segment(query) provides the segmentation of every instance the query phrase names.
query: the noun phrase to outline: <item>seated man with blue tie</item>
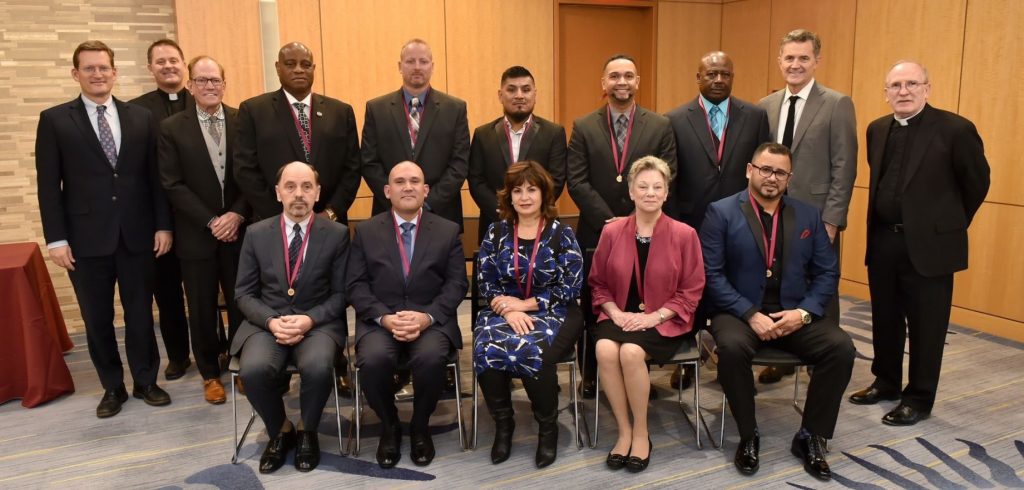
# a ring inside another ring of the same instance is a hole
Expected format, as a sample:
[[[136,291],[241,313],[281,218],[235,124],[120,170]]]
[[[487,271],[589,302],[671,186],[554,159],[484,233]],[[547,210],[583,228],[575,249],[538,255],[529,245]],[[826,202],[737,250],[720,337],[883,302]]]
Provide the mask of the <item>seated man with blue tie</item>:
[[[411,458],[417,466],[428,466],[436,453],[428,429],[428,421],[444,388],[446,363],[451,352],[462,347],[462,337],[457,320],[457,308],[468,289],[464,255],[458,225],[423,209],[429,188],[418,164],[406,161],[393,166],[383,190],[391,204],[392,210],[377,215],[360,225],[353,242],[348,288],[348,296],[356,311],[356,362],[359,369],[359,380],[370,406],[382,421],[382,431],[376,457],[381,468],[394,468],[401,456],[401,430],[391,382],[401,359],[405,360],[412,373],[415,394],[412,420],[410,424]]]
[[[250,225],[244,238],[235,288],[235,300],[245,319],[238,328],[231,346],[231,355],[240,356],[240,375],[245,385],[248,399],[265,424],[270,440],[261,457],[259,469],[260,473],[272,473],[282,466],[291,448],[296,447],[294,463],[297,471],[310,471],[318,465],[320,458],[317,430],[323,409],[334,384],[332,368],[338,348],[344,346],[347,337],[345,285],[349,235],[345,225],[315,215],[312,208],[320,195],[318,176],[312,166],[302,162],[292,162],[279,169],[275,190],[285,212]],[[285,369],[290,362],[296,366],[300,375],[300,424],[296,430],[287,418],[282,397],[288,390],[290,378]]]

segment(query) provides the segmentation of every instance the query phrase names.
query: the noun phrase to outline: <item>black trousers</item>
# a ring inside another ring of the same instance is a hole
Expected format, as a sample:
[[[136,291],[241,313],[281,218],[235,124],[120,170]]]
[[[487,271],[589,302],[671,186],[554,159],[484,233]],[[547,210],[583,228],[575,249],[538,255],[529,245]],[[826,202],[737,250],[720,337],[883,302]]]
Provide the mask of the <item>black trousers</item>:
[[[133,253],[126,248],[122,239],[113,255],[100,257],[77,257],[74,271],[69,272],[86,328],[89,354],[104,389],[110,391],[124,384],[124,373],[114,327],[114,288],[117,284],[124,315],[125,327],[125,351],[134,384],[138,386],[155,384],[159,370],[160,358],[153,328],[152,303],[152,287],[154,268],[153,252]]]
[[[300,374],[300,411],[304,430],[316,431],[325,405],[333,389],[333,370],[335,353],[338,346],[330,336],[314,328],[306,334],[304,339],[294,346],[286,346],[277,343],[273,334],[267,331],[261,331],[247,337],[240,354],[240,375],[244,384],[247,398],[264,423],[270,438],[277,436],[286,418],[282,396],[288,391],[290,377],[285,370],[289,361],[294,363]]]
[[[243,318],[235,303],[234,294],[240,248],[239,242],[218,244],[215,258],[200,260],[181,260],[181,271],[184,282],[189,313],[189,328],[193,355],[200,373],[204,379],[217,379],[221,374],[218,358],[219,354],[226,351]],[[228,336],[226,343],[221,341],[220,326],[220,314],[218,306],[218,294],[222,290],[228,314]]]
[[[393,377],[401,359],[406,361],[406,365],[412,373],[414,394],[411,428],[414,433],[427,433],[429,420],[445,387],[447,358],[454,348],[450,340],[441,330],[429,328],[422,331],[417,339],[411,342],[401,342],[395,339],[387,329],[381,327],[364,334],[357,343],[356,363],[359,369],[360,386],[366,395],[367,402],[381,420],[386,430],[399,423],[397,408],[395,404],[393,388]]]
[[[945,340],[949,322],[953,290],[953,274],[934,277],[925,277],[916,272],[909,258],[903,234],[880,228],[872,229],[871,250],[871,261],[868,265],[872,314],[872,341],[874,352],[872,371],[876,378],[873,385],[881,390],[899,391],[902,385],[904,347],[909,332],[909,381],[902,393],[902,402],[918,410],[929,412],[934,404],[940,373]]]
[[[170,251],[155,260],[155,277],[152,291],[159,310],[159,326],[168,359],[172,361],[184,362],[189,356],[189,329],[185,313],[185,305],[182,289],[182,273],[178,258],[172,246]]]
[[[803,416],[802,427],[814,434],[827,438],[832,438],[842,399],[851,376],[855,353],[851,337],[840,328],[836,320],[827,316],[801,328],[787,336],[766,342],[760,340],[746,321],[728,314],[717,314],[712,317],[710,330],[718,346],[718,376],[742,438],[752,437],[757,426],[754,399],[754,384],[751,361],[760,345],[769,345],[794,354],[814,366],[809,385]]]

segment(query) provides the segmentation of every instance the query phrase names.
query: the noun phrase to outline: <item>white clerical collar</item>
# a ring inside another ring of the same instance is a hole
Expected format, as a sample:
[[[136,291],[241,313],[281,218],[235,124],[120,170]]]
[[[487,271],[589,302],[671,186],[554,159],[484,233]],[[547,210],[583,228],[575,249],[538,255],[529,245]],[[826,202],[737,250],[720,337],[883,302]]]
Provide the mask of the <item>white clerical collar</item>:
[[[923,111],[924,107],[923,107],[918,111],[912,115],[905,118],[900,118],[894,114],[894,118],[900,126],[908,126],[910,120],[917,116]]]

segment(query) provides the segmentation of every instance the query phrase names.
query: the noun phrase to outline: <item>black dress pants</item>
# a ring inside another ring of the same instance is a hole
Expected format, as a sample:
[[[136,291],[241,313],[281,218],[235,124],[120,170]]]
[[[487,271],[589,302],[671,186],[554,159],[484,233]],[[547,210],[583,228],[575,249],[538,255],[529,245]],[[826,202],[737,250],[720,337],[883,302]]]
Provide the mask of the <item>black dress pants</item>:
[[[874,355],[871,369],[876,378],[873,385],[883,391],[899,391],[902,385],[904,347],[909,332],[909,356],[908,383],[902,392],[902,402],[920,411],[930,412],[934,403],[940,374],[945,340],[949,322],[953,290],[953,274],[925,277],[916,272],[907,252],[904,234],[878,227],[872,231],[870,250],[871,261],[868,265],[872,314],[872,340]]]
[[[189,329],[191,336],[192,351],[200,374],[205,380],[218,378],[221,374],[218,355],[226,350],[243,318],[235,303],[234,292],[238,266],[240,247],[240,242],[218,244],[214,258],[199,260],[181,260],[181,270],[184,281],[189,313]],[[226,344],[222,344],[218,330],[220,326],[220,314],[217,301],[222,290],[227,309],[229,334]]]
[[[178,257],[173,248],[169,252],[155,259],[155,275],[152,292],[158,307],[159,319],[159,326],[167,356],[170,361],[185,362],[189,357],[189,328],[186,318],[182,287],[182,273]]]
[[[805,362],[814,366],[809,385],[803,416],[802,426],[815,435],[832,438],[844,392],[851,376],[855,353],[851,337],[839,327],[835,319],[827,316],[801,328],[787,336],[766,342],[760,340],[746,321],[728,314],[717,314],[712,317],[710,329],[718,348],[718,375],[742,439],[752,437],[757,426],[754,399],[754,383],[751,360],[762,345],[769,345],[797,355]]]

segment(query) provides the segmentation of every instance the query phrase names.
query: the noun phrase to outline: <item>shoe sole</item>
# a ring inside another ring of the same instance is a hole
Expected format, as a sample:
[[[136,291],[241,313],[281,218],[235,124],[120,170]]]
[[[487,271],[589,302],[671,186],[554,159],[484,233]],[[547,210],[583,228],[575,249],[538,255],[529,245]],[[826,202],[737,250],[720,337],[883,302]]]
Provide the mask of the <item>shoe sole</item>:
[[[734,464],[734,465],[738,471],[742,474],[747,475],[752,475],[758,472],[759,468],[759,464],[752,469],[748,470],[740,467]]]
[[[143,395],[133,393],[132,397],[143,400],[147,405],[154,406],[166,406],[170,404],[172,400],[168,400],[159,402],[154,402],[148,399]]]
[[[915,421],[907,423],[900,423],[893,421],[891,421],[883,417],[882,421],[885,425],[901,427],[912,426],[917,424],[917,423],[927,419],[931,416],[929,415],[922,415]]]
[[[121,409],[119,406],[117,410],[110,413],[101,414],[97,411],[96,417],[101,419],[108,418],[112,417],[120,413]]]
[[[207,402],[214,405],[220,405],[226,403],[226,398],[222,399],[216,399],[214,400],[206,399]]]
[[[856,400],[851,397],[847,400],[852,404],[866,406],[871,405],[875,405],[883,401],[897,401],[901,399],[898,397],[890,397],[878,398],[872,401],[864,400]]]

